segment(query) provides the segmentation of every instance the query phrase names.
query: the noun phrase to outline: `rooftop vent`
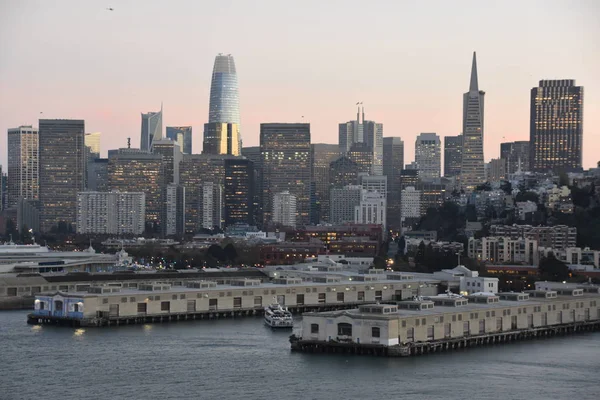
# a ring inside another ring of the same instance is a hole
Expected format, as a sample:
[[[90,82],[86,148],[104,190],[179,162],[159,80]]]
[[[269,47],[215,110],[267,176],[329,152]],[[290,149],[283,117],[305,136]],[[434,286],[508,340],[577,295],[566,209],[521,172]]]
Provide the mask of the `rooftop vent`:
[[[507,292],[503,293],[499,293],[498,295],[501,300],[510,301],[525,301],[529,300],[530,296],[528,293],[520,292]]]

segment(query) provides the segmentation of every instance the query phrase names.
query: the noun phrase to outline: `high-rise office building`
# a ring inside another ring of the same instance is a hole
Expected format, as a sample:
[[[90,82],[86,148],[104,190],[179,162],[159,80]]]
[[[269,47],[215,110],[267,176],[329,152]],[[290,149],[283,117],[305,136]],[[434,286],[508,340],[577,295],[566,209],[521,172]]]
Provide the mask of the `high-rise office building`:
[[[455,136],[444,136],[444,177],[452,177],[459,176],[461,171],[462,160],[463,138],[462,134]]]
[[[163,157],[165,178],[165,184],[170,184],[172,183],[179,184],[179,166],[183,157],[178,143],[168,139],[161,139],[155,141],[152,149],[152,153],[161,155]]]
[[[134,149],[125,148],[109,153],[108,170],[108,190],[123,192],[145,192],[146,229],[158,233],[163,232],[164,211],[165,175],[165,164],[162,155],[149,153]]]
[[[225,160],[236,157],[225,155],[215,155],[193,154],[191,155],[184,155],[179,168],[179,184],[185,187],[186,200],[185,207],[186,229],[186,233],[194,233],[200,231],[207,224],[213,226],[214,219],[219,219],[219,227],[221,223],[221,215],[214,218],[210,218],[212,222],[203,221],[203,186],[206,182],[210,182],[214,184],[213,188],[217,186],[221,189],[224,185],[225,171]],[[218,198],[219,193],[216,193]]]
[[[203,154],[211,154],[215,155],[224,154],[237,156],[241,154],[241,141],[239,131],[239,125],[236,123],[215,122],[213,123],[204,124]]]
[[[172,127],[166,126],[166,137],[178,143],[183,154],[192,154],[192,126],[180,126]]]
[[[496,182],[501,181],[506,179],[506,160],[500,158],[495,159],[491,159],[487,166],[487,182]]]
[[[317,224],[323,221],[328,221],[329,214],[330,168],[330,163],[339,158],[339,146],[332,144],[311,144],[311,166],[312,170],[311,175],[313,204],[311,204],[311,219],[313,224]]]
[[[86,133],[84,141],[90,157],[91,159],[100,158],[101,146],[101,132],[94,132],[92,133]]]
[[[400,137],[387,137],[383,139],[383,173],[387,178],[388,185],[387,208],[387,226],[391,229],[398,229],[400,226],[400,203],[401,197],[400,188],[401,178],[400,174],[404,166],[404,143]]]
[[[419,177],[418,170],[414,169],[403,169],[400,173],[400,189],[401,191],[409,186],[416,186],[420,181]]]
[[[200,188],[200,194],[201,192],[199,212],[202,228],[207,229],[221,228],[223,219],[223,189],[221,184],[210,182],[203,182]]]
[[[583,112],[583,87],[575,85],[575,80],[569,79],[562,80],[541,80],[538,87],[532,88],[531,92],[530,121],[530,167],[533,172],[562,171],[579,171],[582,167]]]
[[[509,142],[501,143],[500,152],[500,157],[505,160],[505,170],[506,174],[513,174],[519,171],[529,171],[530,165],[529,159],[530,157],[530,141],[516,141],[514,142]]]
[[[183,235],[185,228],[185,187],[174,183],[166,184],[165,197],[165,210],[164,214],[165,218],[164,229],[164,233],[166,236],[179,235]]]
[[[378,176],[369,175],[363,174],[364,175],[359,175],[358,184],[360,184],[364,190],[372,192],[376,191],[377,192],[387,199],[388,195],[388,181],[387,177],[382,175]]]
[[[371,174],[373,166],[373,151],[367,144],[362,142],[358,142],[353,144],[350,149],[346,154],[348,158],[357,164],[360,173],[364,173]]]
[[[272,203],[274,194],[286,191],[297,197],[297,225],[307,225],[310,221],[310,188],[311,170],[310,123],[269,123],[261,124],[260,131],[261,162],[263,171],[262,178],[263,202],[263,221],[265,225],[272,221]]]
[[[208,123],[228,123],[237,124],[237,129],[240,130],[240,111],[237,73],[233,56],[230,55],[218,54],[215,59],[212,76],[211,84],[209,110],[209,118]],[[242,148],[242,138],[238,131],[237,139],[240,141],[237,146],[238,150]],[[219,153],[223,155],[228,153]]]
[[[262,168],[260,152],[260,146],[242,147],[242,155],[253,162],[254,172],[254,198],[253,202],[254,216],[254,224],[258,225],[262,225],[263,218],[262,215]]]
[[[242,157],[233,157],[225,160],[224,168],[225,172],[223,189],[224,201],[224,222],[226,227],[236,224],[243,224],[254,225],[255,221],[254,202],[255,198],[254,193],[255,188],[254,173],[254,163],[249,159]]]
[[[275,193],[273,197],[273,223],[280,224],[284,226],[296,228],[297,201],[296,196],[292,195],[288,190],[280,193]]]
[[[417,138],[415,142],[415,161],[418,167],[419,173],[421,180],[431,181],[440,178],[441,162],[441,158],[440,139],[438,135],[434,133],[421,133]]]
[[[347,156],[342,156],[330,163],[329,178],[330,188],[341,188],[350,185],[355,185],[358,183],[359,167],[357,163],[352,160]]]
[[[39,195],[41,210],[40,228],[44,233],[53,229],[68,230],[75,229],[77,205],[77,193],[84,190],[86,165],[84,136],[85,128],[83,120],[53,120],[41,119],[39,123]]]
[[[87,190],[93,191],[97,191],[101,192],[108,191],[108,158],[96,158],[96,159],[89,161],[87,165]]]
[[[361,114],[361,108],[359,105],[356,121],[350,121],[339,124],[339,148],[342,155],[356,150],[355,146],[360,143],[363,146],[358,146],[361,152],[366,152],[368,149],[369,163],[369,170],[364,172],[374,175],[383,175],[383,124],[365,120],[364,106]],[[362,121],[360,119],[362,113]]]
[[[140,149],[144,151],[150,152],[152,149],[153,141],[162,139],[162,103],[161,106],[161,110],[157,112],[150,112],[141,114],[141,132]]]
[[[145,194],[141,192],[105,192],[88,191],[78,193],[77,202],[77,226],[76,230],[78,234],[107,234],[120,235],[133,234],[138,235],[144,233],[145,221]]]
[[[355,214],[354,223],[361,224],[372,224],[381,225],[384,232],[386,231],[386,219],[387,205],[385,196],[376,191],[369,191],[362,189],[361,198],[359,204],[355,208]]]
[[[438,208],[442,206],[446,199],[446,189],[445,185],[433,183],[423,182],[418,182],[415,186],[416,191],[420,193],[420,199],[421,215],[425,215],[429,208]]]
[[[405,226],[404,223],[410,223],[410,221],[420,218],[422,213],[421,202],[421,192],[417,190],[412,186],[408,186],[402,190],[401,194],[402,198],[402,216],[403,226]]]
[[[343,187],[331,189],[330,206],[330,223],[334,224],[341,224],[354,222],[355,218],[355,207],[359,206],[363,190],[362,186],[358,185],[348,185]]]
[[[383,124],[372,121],[363,121],[363,133],[366,144],[372,149],[373,155],[372,167],[370,173],[372,175],[383,175]]]
[[[476,186],[485,182],[485,172],[483,148],[484,136],[484,100],[485,92],[479,90],[477,72],[476,55],[474,51],[473,57],[469,91],[463,95],[463,144],[462,159],[460,181],[462,187],[468,190],[472,190]]]
[[[7,142],[8,146],[7,185],[8,183],[7,204],[8,207],[13,207],[18,204],[20,199],[38,200],[39,196],[39,142],[38,129],[28,126],[20,126],[20,127],[8,130]]]

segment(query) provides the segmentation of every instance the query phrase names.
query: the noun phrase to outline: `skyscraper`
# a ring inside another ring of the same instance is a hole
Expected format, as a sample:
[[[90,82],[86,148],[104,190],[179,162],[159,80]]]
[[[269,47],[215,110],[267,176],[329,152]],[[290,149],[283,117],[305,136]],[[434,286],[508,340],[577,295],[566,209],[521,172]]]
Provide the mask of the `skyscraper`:
[[[400,215],[401,195],[400,191],[401,179],[401,172],[404,167],[404,143],[400,137],[387,137],[383,139],[383,174],[387,176],[388,188],[387,204],[388,208],[387,213],[387,226],[391,229],[396,229],[400,228]]]
[[[101,144],[100,146],[101,136],[101,132],[95,132],[91,133],[85,133],[85,145],[89,153],[91,159],[100,158]]]
[[[274,194],[286,191],[297,197],[297,215],[296,223],[300,225],[306,225],[310,222],[309,218],[310,208],[310,190],[311,168],[310,155],[311,151],[310,144],[310,123],[266,123],[261,125],[260,132],[261,162],[263,171],[262,178],[263,202],[263,220],[265,225],[272,221],[272,203]]]
[[[224,220],[225,226],[237,224],[243,224],[254,225],[254,189],[254,163],[249,159],[242,157],[232,157],[225,160],[224,195]]]
[[[261,225],[263,220],[262,213],[262,168],[260,152],[260,146],[254,146],[250,147],[242,147],[242,155],[253,162],[254,186],[254,199],[253,203],[254,219],[254,224]]]
[[[103,192],[108,190],[108,158],[97,158],[92,160],[87,163],[87,190]]]
[[[311,205],[311,219],[313,224],[317,224],[322,221],[328,221],[329,211],[329,199],[330,183],[329,179],[330,173],[330,163],[339,157],[339,146],[332,144],[311,144],[311,150],[312,170],[311,175],[312,189],[314,201]]]
[[[484,100],[485,92],[479,90],[477,72],[476,53],[474,52],[473,57],[469,91],[463,95],[463,144],[461,173],[460,178],[462,187],[468,190],[472,190],[477,185],[485,182],[485,171],[483,150],[484,132]]]
[[[506,174],[512,174],[520,170],[523,171],[529,171],[530,165],[529,159],[530,159],[530,141],[516,141],[514,142],[509,142],[501,143],[500,152],[500,157],[505,160],[505,170]]]
[[[162,137],[162,103],[160,112],[149,112],[145,114],[143,112],[141,115],[141,132],[140,149],[144,151],[152,151],[152,145],[154,140],[160,140]]]
[[[161,232],[164,218],[165,172],[165,165],[162,154],[152,154],[135,149],[124,148],[117,151],[109,153],[108,170],[108,187],[109,191],[132,192],[145,192],[145,204],[146,228],[157,233]]]
[[[182,126],[172,127],[166,126],[166,137],[178,143],[183,154],[192,154],[192,126]]]
[[[209,118],[208,123],[232,123],[237,124],[239,131],[240,125],[240,112],[237,74],[233,56],[229,55],[218,54],[215,59],[211,83],[209,111]],[[241,135],[238,135],[239,142],[236,148],[241,149]],[[236,155],[239,155],[239,151]]]
[[[77,204],[77,193],[84,190],[85,176],[85,149],[84,136],[85,128],[83,120],[45,120],[39,120],[39,196],[41,207],[41,219],[40,227],[43,232],[47,232],[54,228],[61,230],[75,229]]]
[[[179,182],[179,166],[183,156],[178,143],[167,139],[162,139],[154,142],[153,146],[152,153],[159,154],[163,156],[165,179],[165,185],[173,183],[178,184]]]
[[[455,136],[444,136],[444,177],[450,177],[459,176],[461,171],[462,158],[463,138],[462,134]]]
[[[339,148],[341,154],[346,154],[353,151],[357,144],[365,152],[368,148],[370,160],[369,173],[373,175],[383,175],[383,124],[365,120],[364,107],[358,107],[357,120],[339,124]]]
[[[415,142],[415,161],[418,167],[420,179],[431,181],[440,178],[441,160],[440,139],[438,135],[434,133],[421,133],[417,138]]]
[[[283,191],[285,192],[275,193],[273,197],[273,222],[281,225],[296,228],[297,201],[296,196],[292,195],[289,191]]]
[[[239,125],[236,123],[214,122],[216,123],[209,123],[204,125],[203,154],[211,154],[215,155],[224,154],[233,155],[237,156],[241,154],[241,141],[239,131]]]
[[[541,80],[538,87],[531,89],[530,138],[530,162],[531,170],[535,172],[546,172],[550,170],[575,171],[582,169],[583,108],[583,87],[575,85],[575,80],[569,79],[562,80]]]
[[[8,183],[8,193],[7,206],[12,207],[17,205],[20,199],[38,200],[39,194],[39,156],[38,129],[28,126],[20,126],[20,127],[8,130],[7,142],[8,146],[8,163],[7,167]]]

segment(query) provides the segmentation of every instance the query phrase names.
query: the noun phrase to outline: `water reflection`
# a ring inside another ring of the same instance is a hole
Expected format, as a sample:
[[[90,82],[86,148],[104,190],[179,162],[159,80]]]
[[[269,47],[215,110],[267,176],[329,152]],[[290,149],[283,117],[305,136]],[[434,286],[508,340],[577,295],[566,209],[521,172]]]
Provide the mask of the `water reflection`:
[[[85,329],[79,328],[80,329],[76,329],[73,334],[74,337],[79,338],[83,337],[84,333],[85,333]]]
[[[42,328],[42,326],[40,325],[35,325],[31,327],[31,332],[37,334],[41,332]]]
[[[147,335],[151,334],[153,327],[151,324],[144,324],[143,327],[144,333]]]

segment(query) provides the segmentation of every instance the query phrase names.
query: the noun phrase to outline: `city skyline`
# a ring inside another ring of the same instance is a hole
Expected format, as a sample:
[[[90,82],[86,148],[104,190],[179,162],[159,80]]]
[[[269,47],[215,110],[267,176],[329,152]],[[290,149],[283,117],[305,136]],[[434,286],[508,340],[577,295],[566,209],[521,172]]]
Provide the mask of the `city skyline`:
[[[109,14],[100,3],[66,3],[53,7],[25,1],[15,5],[1,5],[6,22],[0,29],[16,35],[0,35],[5,55],[0,64],[0,115],[0,142],[6,143],[7,130],[21,125],[37,125],[37,118],[82,118],[91,131],[103,131],[102,156],[111,148],[126,147],[126,137],[132,137],[132,147],[138,147],[140,112],[155,109],[162,99],[167,107],[162,125],[191,125],[195,134],[193,153],[200,153],[202,127],[207,121],[210,84],[208,79],[215,55],[221,52],[231,53],[235,57],[239,76],[241,117],[244,121],[244,146],[258,145],[259,123],[278,122],[311,122],[314,143],[337,143],[337,123],[345,120],[356,102],[363,101],[372,119],[385,124],[385,137],[398,136],[409,144],[405,150],[407,163],[414,158],[413,142],[420,132],[435,131],[442,137],[461,133],[461,100],[472,51],[478,51],[480,80],[486,83],[486,114],[485,161],[499,157],[501,142],[527,140],[529,132],[529,91],[541,79],[573,79],[586,88],[585,108],[595,110],[600,106],[600,84],[592,73],[600,67],[597,42],[585,40],[571,45],[563,57],[556,57],[551,50],[558,42],[538,43],[534,31],[525,24],[502,36],[490,10],[475,4],[454,23],[444,22],[441,27],[456,29],[456,37],[435,43],[436,34],[431,33],[413,43],[401,36],[413,26],[409,17],[426,11],[422,6],[379,2],[368,13],[387,8],[407,15],[407,24],[381,43],[377,40],[389,33],[384,26],[357,39],[340,39],[333,34],[336,24],[307,35],[290,29],[283,34],[291,42],[284,45],[292,49],[281,53],[284,44],[276,40],[268,46],[251,44],[269,37],[261,30],[240,34],[239,28],[226,33],[212,44],[194,44],[193,55],[184,49],[191,41],[168,34],[156,34],[142,26],[127,32],[133,45],[155,39],[161,44],[152,48],[165,56],[178,52],[194,67],[148,66],[143,72],[136,69],[147,53],[117,43],[89,29],[83,31],[81,40],[90,43],[80,54],[60,48],[66,58],[78,57],[68,66],[62,57],[45,61],[45,68],[36,68],[35,60],[56,49],[56,43],[72,40],[64,30],[53,28],[43,40],[35,35],[19,35],[20,27],[13,22],[26,15],[34,30],[48,28],[50,19],[55,23],[79,13],[88,28],[125,30],[135,18],[145,17],[152,21],[162,18],[167,22],[179,17],[187,19],[186,11],[208,23],[188,33],[209,35],[219,27],[207,15],[224,13],[221,9],[184,3],[168,8],[150,2],[144,11],[126,2]],[[520,7],[522,15],[510,17],[521,22],[540,12],[551,22],[546,33],[559,41],[578,35],[598,36],[600,29],[592,18],[598,12],[598,5],[579,3],[571,7],[558,3],[531,3]],[[588,169],[598,161],[592,149],[599,144],[600,116],[590,110],[584,121],[583,167]],[[338,67],[346,62],[345,52],[351,44],[369,43],[387,62],[376,71],[367,59],[359,58],[352,68],[342,71]],[[298,14],[285,20],[289,26],[298,26],[306,19],[332,17],[338,4],[324,4],[321,16],[310,16],[316,4],[308,2]],[[460,23],[475,16],[480,18],[473,23],[482,27],[481,37],[465,39],[467,32],[459,28]],[[123,63],[91,65],[87,61],[95,52],[123,59]],[[234,21],[241,20],[252,8],[240,2],[227,9]],[[312,38],[319,33],[325,49],[307,48],[302,43]],[[431,14],[432,21],[442,20],[446,5],[441,3]],[[561,22],[565,12],[578,17],[577,24]],[[510,2],[497,7],[497,13],[508,13],[512,6]],[[285,8],[274,3],[269,14],[285,12]],[[6,149],[2,146],[0,164],[7,166]],[[61,101],[56,101],[54,87],[61,86]],[[307,66],[319,58],[318,72]],[[529,54],[528,49],[535,41],[536,55]],[[82,85],[92,96],[82,96]],[[253,12],[253,19],[267,18]],[[443,61],[445,69],[439,70],[439,61]],[[352,11],[350,19],[359,18]]]

